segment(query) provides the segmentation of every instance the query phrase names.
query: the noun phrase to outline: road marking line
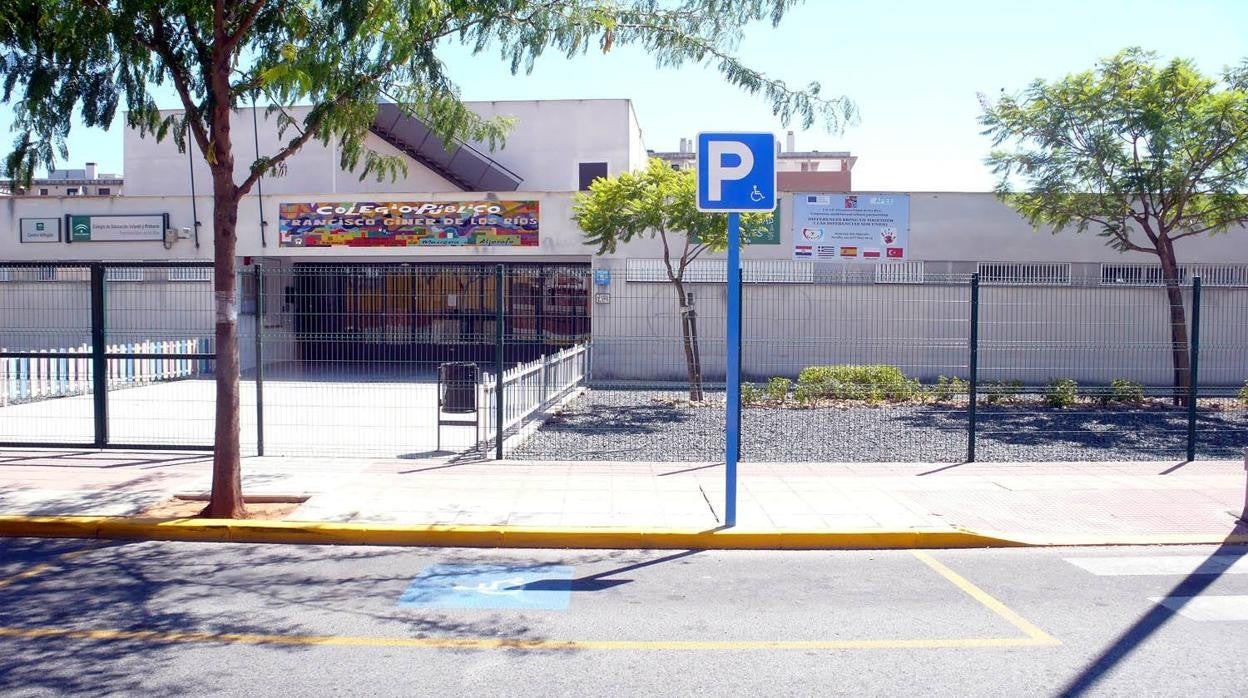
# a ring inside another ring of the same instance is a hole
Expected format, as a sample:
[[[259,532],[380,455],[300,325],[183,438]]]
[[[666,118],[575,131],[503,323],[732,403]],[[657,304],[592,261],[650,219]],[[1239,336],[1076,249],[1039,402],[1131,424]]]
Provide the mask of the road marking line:
[[[110,630],[79,630],[63,628],[28,628],[0,627],[0,637],[30,639],[59,638],[87,640],[123,640],[174,643],[193,643],[356,646],[361,647],[396,647],[486,650],[493,649],[540,650],[653,650],[676,651],[703,650],[730,651],[769,650],[924,649],[1038,646],[1055,644],[1054,641],[1037,638],[977,638],[865,640],[761,641],[721,641],[539,640],[508,638],[466,638],[288,635]]]
[[[1248,595],[1215,595],[1213,596],[1185,597],[1172,596],[1166,597],[1149,597],[1150,601],[1157,603],[1191,620],[1198,621],[1248,621]]]
[[[214,643],[221,644],[383,647],[480,650],[503,649],[534,651],[620,650],[654,651],[846,650],[979,648],[1053,646],[1061,643],[949,568],[922,551],[911,550],[916,557],[974,599],[1022,631],[1027,637],[997,638],[960,638],[851,640],[655,641],[633,640],[553,640],[510,638],[405,637],[183,632],[146,630],[88,629],[46,627],[0,627],[0,638],[45,639],[52,638],[105,641],[143,641],[169,643]],[[18,574],[0,581],[1,587],[55,568],[57,563],[94,551],[102,545],[60,554],[53,562],[36,565]]]
[[[1063,558],[1069,563],[1097,576],[1117,576],[1176,575],[1189,576],[1195,574],[1220,575],[1227,574],[1248,574],[1248,557],[1224,554],[1211,556],[1187,555],[1128,556]]]
[[[0,580],[0,588],[4,588],[20,581],[34,577],[56,568],[58,564],[93,551],[99,549],[102,545],[93,545],[86,548],[65,553],[54,557],[52,561],[44,563],[40,563],[25,569],[18,573]]]
[[[924,551],[912,550],[913,555],[943,577],[1000,617],[1021,631],[1031,640],[1038,644],[1047,645],[1060,645],[1061,642],[1027,620],[998,600],[940,562]]]

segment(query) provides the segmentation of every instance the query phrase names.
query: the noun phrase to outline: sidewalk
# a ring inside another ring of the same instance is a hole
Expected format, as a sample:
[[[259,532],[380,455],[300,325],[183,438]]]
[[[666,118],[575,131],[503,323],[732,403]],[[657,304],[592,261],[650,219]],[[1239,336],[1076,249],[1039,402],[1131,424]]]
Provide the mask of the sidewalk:
[[[740,468],[737,532],[765,534],[872,533],[968,531],[1021,544],[1081,544],[1221,542],[1248,531],[1237,519],[1246,508],[1246,474],[1242,461],[1199,462],[898,464],[743,463]],[[287,520],[302,522],[344,522],[393,526],[497,527],[533,530],[710,531],[723,525],[724,467],[713,463],[496,462],[454,463],[440,460],[314,459],[272,457],[243,459],[245,495],[292,495],[309,497]],[[203,454],[135,452],[0,450],[0,516],[128,516],[177,495],[207,494],[211,459]]]

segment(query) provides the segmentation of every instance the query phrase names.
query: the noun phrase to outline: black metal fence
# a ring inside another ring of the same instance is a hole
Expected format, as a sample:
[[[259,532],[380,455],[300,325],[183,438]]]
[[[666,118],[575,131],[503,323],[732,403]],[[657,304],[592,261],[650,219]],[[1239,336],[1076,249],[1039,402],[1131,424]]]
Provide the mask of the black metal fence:
[[[7,446],[38,446],[207,449],[212,447],[214,339],[210,265],[195,263],[72,263],[38,264],[6,263],[0,270],[0,442]]]
[[[1186,350],[1191,366],[1182,368],[1176,384],[1166,290],[1158,284],[1084,285],[994,275],[977,285],[972,274],[904,278],[867,271],[759,263],[744,270],[743,351],[743,462],[826,462],[1099,461],[1242,457],[1248,438],[1248,286],[1187,284],[1182,289],[1191,342]],[[610,286],[606,304],[594,306],[592,391],[569,406],[515,452],[517,457],[562,459],[722,461],[724,451],[724,287],[721,273],[703,272],[686,281],[684,308],[662,269],[648,271],[638,264]],[[691,401],[683,327],[695,316],[699,370],[705,383],[704,401]],[[876,381],[875,387],[856,387],[854,380]]]
[[[679,296],[662,269],[636,268],[597,287],[586,264],[267,263],[246,269],[239,277],[242,432],[244,452],[314,456],[414,456],[465,453],[538,459],[716,461],[724,457],[724,284],[712,273],[691,274]],[[755,262],[745,273],[743,460],[804,462],[1118,460],[1238,457],[1248,442],[1248,286],[1186,284],[1183,289],[1188,364],[1175,376],[1166,291],[1153,282],[1106,286],[1051,283],[1049,279],[926,275],[920,282],[896,275]],[[212,269],[204,263],[0,263],[0,444],[211,448],[214,395]],[[445,364],[474,364],[472,390],[455,389],[438,375]],[[690,391],[690,373],[702,378],[701,400]]]
[[[414,456],[476,451],[495,455],[584,379],[588,369],[589,265],[305,264],[254,266],[240,273],[241,434],[244,451],[261,454]],[[212,269],[208,263],[0,263],[0,446],[211,448],[215,399]],[[467,419],[462,405],[444,406],[438,368],[455,362],[477,365]]]

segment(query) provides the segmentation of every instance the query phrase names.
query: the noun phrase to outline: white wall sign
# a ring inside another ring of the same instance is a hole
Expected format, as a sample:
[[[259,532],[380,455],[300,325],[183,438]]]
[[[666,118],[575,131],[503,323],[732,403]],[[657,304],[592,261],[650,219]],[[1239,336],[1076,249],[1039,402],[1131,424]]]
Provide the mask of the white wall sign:
[[[151,241],[162,241],[168,225],[168,214],[138,215],[68,215],[68,216],[68,242]]]
[[[863,194],[794,193],[793,223],[794,259],[829,262],[892,262],[908,260],[909,195],[892,193]]]
[[[61,241],[61,218],[21,218],[20,223],[20,243],[55,243]]]

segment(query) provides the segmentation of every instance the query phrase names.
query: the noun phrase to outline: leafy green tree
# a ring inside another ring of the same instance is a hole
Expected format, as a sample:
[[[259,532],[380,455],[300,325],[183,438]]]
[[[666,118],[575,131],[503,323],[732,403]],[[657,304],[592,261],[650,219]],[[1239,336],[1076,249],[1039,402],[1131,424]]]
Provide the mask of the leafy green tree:
[[[686,287],[685,275],[691,264],[707,251],[723,251],[727,249],[727,215],[699,212],[696,203],[696,174],[691,170],[677,171],[660,158],[652,158],[644,171],[622,173],[614,178],[599,178],[592,183],[589,191],[576,195],[572,211],[589,244],[597,246],[597,254],[614,253],[620,245],[639,239],[657,239],[661,241],[666,274],[675,294],[680,315],[681,333],[688,377],[690,401],[703,400],[703,383],[696,311]],[[742,214],[741,219],[742,239],[762,233],[771,221],[771,214]]]
[[[52,168],[57,158],[68,158],[65,142],[75,111],[86,126],[110,126],[124,102],[126,124],[161,139],[171,136],[180,148],[191,147],[208,163],[212,176],[216,317],[216,416],[212,498],[204,514],[234,518],[244,513],[239,464],[238,358],[235,244],[239,202],[265,173],[280,172],[284,162],[310,140],[336,144],[341,166],[380,179],[406,172],[404,160],[371,152],[364,144],[381,99],[391,101],[407,114],[422,119],[444,142],[477,141],[496,147],[506,135],[508,122],[481,119],[464,105],[439,53],[454,42],[481,52],[496,51],[514,72],[532,70],[535,60],[549,49],[572,59],[590,50],[635,44],[653,56],[660,67],[690,63],[710,65],[730,84],[767,99],[781,120],[798,119],[805,127],[820,119],[834,125],[853,112],[845,98],[823,98],[816,83],[796,90],[743,64],[731,53],[742,26],[761,19],[777,23],[798,0],[391,0],[6,0],[0,8],[0,101],[13,103],[17,137],[5,168],[18,184],[28,183],[36,167]],[[264,154],[236,170],[230,114],[253,99],[267,103],[286,141],[274,152]],[[172,84],[182,111],[169,116],[159,113],[152,90]],[[292,116],[290,106],[310,105],[305,116]]]
[[[1019,96],[1002,96],[994,105],[985,100],[981,122],[996,147],[986,161],[999,176],[998,194],[1033,225],[1050,225],[1055,233],[1071,228],[1080,233],[1091,229],[1118,251],[1147,253],[1158,258],[1169,309],[1176,403],[1182,403],[1190,381],[1188,331],[1175,244],[1185,238],[1223,233],[1243,234],[1248,211],[1248,61],[1224,71],[1220,81],[1201,74],[1190,60],[1178,59],[1159,65],[1156,54],[1132,47],[1100,62],[1095,68],[1051,82],[1036,81]]]

